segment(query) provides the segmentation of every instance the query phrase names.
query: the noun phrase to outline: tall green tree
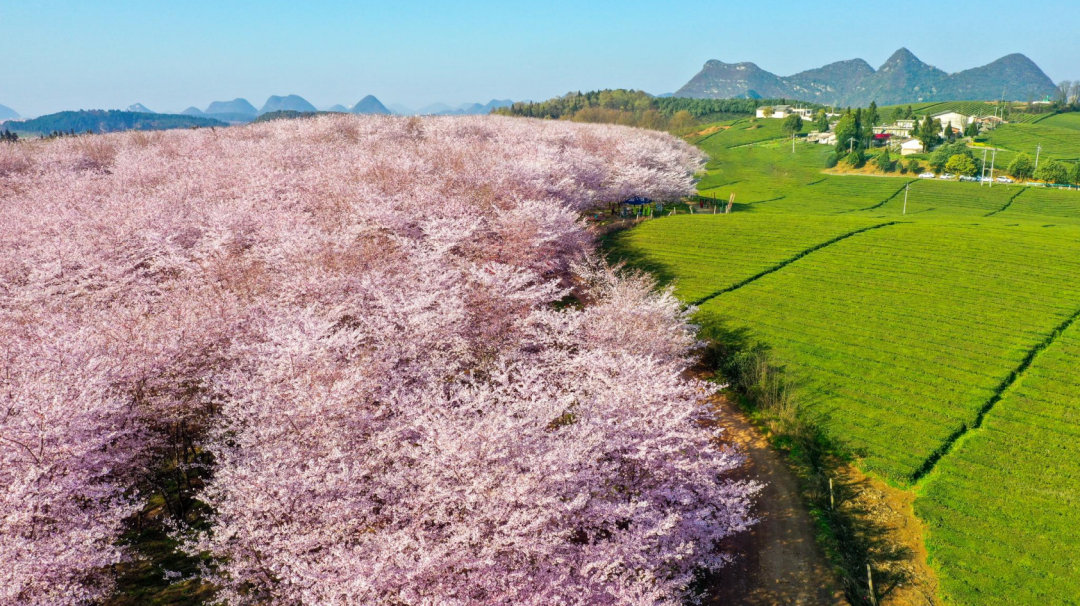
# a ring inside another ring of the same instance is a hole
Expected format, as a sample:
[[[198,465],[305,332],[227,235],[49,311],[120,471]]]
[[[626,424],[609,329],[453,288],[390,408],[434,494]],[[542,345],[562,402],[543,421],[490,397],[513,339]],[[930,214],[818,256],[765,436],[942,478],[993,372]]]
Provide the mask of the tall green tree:
[[[782,126],[782,130],[787,136],[791,136],[802,131],[803,127],[803,119],[797,114],[791,114],[784,119]]]
[[[1018,180],[1026,180],[1032,176],[1034,168],[1033,162],[1030,156],[1025,153],[1020,153],[1012,160],[1006,169],[1008,174]]]
[[[1068,171],[1064,165],[1054,160],[1049,160],[1040,163],[1039,167],[1034,174],[1034,178],[1048,183],[1061,184],[1067,183],[1069,179]]]
[[[850,149],[861,148],[861,141],[858,136],[858,129],[856,124],[854,115],[849,111],[840,118],[835,127],[834,131],[837,138],[836,147],[837,154],[842,156],[848,153]]]
[[[864,118],[865,128],[871,132],[873,127],[879,124],[880,118],[876,101],[871,101],[869,107],[865,113]]]
[[[939,134],[940,130],[939,125],[935,125],[936,121],[931,116],[927,115],[921,125],[918,127],[916,136],[923,145],[925,150],[928,151],[939,142],[940,138]]]
[[[827,113],[823,108],[817,112],[815,119],[814,126],[818,131],[823,133],[827,131],[829,127],[829,122]]]
[[[1080,160],[1072,165],[1072,167],[1069,173],[1069,180],[1072,184],[1080,186]]]

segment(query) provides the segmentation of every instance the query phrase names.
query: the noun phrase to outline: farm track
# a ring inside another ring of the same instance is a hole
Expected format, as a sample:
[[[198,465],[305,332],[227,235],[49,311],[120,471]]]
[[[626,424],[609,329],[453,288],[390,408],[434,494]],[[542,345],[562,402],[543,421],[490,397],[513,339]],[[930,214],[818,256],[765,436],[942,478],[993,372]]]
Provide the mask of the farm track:
[[[1001,383],[993,395],[980,409],[975,419],[971,425],[964,424],[957,431],[947,438],[940,448],[934,452],[912,476],[912,484],[917,488],[939,462],[951,452],[960,440],[982,426],[984,420],[998,402],[1002,400],[1011,387],[1015,385],[1041,353],[1051,346],[1059,336],[1063,334],[1080,316],[1079,308],[1073,314],[1055,328],[1046,338],[1031,349],[1020,363]]]
[[[740,472],[748,479],[754,479],[766,484],[757,501],[755,514],[762,520],[751,529],[734,537],[730,547],[739,554],[708,586],[705,604],[716,606],[771,606],[776,605],[823,606],[847,604],[838,588],[828,563],[816,542],[814,525],[801,499],[799,481],[784,462],[780,453],[772,448],[764,436],[750,422],[738,406],[719,395],[713,402],[720,411],[726,437],[740,448],[748,460]]]
[[[821,249],[859,234],[869,231],[886,227],[900,223],[899,221],[891,221],[855,230],[841,235],[804,250],[796,255],[752,276],[732,285],[691,302],[692,306],[697,306],[726,293],[739,289],[763,277],[776,272],[806,256]]]

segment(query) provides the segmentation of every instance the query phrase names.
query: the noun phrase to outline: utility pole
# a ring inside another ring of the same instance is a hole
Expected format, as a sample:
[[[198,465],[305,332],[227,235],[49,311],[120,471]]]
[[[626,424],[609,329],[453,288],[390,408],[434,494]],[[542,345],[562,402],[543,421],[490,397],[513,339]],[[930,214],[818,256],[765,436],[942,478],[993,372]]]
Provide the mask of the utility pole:
[[[849,139],[849,154],[853,152],[853,143],[857,140],[853,137],[852,137],[850,138]]]
[[[1037,151],[1035,163],[1035,170],[1037,170],[1038,169],[1039,157],[1041,150],[1041,144],[1037,145]]]
[[[982,169],[980,179],[980,188],[984,184],[986,173],[986,168],[985,163],[987,152],[984,148],[984,154],[982,164]]]
[[[903,211],[902,215],[906,215],[906,209],[908,197],[909,188],[909,184],[905,184],[905,193]]]
[[[996,147],[993,151],[991,168],[990,173],[990,178],[989,187],[992,188],[993,184],[993,176],[996,159],[996,154],[997,150]]]
[[[792,136],[792,153],[795,153],[795,133],[793,133]]]

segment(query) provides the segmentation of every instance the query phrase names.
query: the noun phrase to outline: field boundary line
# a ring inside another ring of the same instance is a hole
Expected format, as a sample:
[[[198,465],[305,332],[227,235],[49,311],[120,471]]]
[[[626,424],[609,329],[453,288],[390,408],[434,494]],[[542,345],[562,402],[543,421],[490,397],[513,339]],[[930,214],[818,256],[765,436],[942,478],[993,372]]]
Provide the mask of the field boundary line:
[[[917,181],[917,179],[912,179],[905,181],[904,185],[883,201],[869,207],[865,208],[846,211],[844,212],[859,212],[873,210],[880,208],[896,197],[908,187],[908,186]]]
[[[726,149],[736,149],[753,146],[753,145],[775,141],[784,141],[788,140],[788,137],[774,137],[776,138],[762,139],[764,140],[755,141],[739,145],[725,148]]]
[[[698,299],[689,303],[689,305],[697,306],[726,293],[739,289],[765,276],[773,273],[816,251],[854,236],[869,231],[874,230],[901,223],[901,221],[891,221],[862,228],[843,234],[804,250],[792,257],[737,283]]]
[[[781,200],[786,198],[786,196],[781,196],[779,197],[773,198],[751,202],[745,203],[748,206],[769,202]]]
[[[1020,381],[1039,355],[1055,343],[1059,336],[1080,318],[1080,309],[1078,309],[1056,327],[1040,342],[1030,349],[1018,366],[1009,373],[1000,383],[994,393],[980,409],[970,427],[965,422],[936,450],[932,453],[918,470],[911,476],[913,487],[917,488],[943,458],[952,452],[958,442],[975,430],[980,429],[986,416],[990,413],[996,404],[1003,399],[1009,390]]]
[[[1004,211],[1009,208],[1016,198],[1017,198],[1026,191],[1027,191],[1027,187],[1021,186],[1020,187],[1019,191],[1009,198],[1006,204],[1000,209],[987,214],[985,217],[989,217]]]

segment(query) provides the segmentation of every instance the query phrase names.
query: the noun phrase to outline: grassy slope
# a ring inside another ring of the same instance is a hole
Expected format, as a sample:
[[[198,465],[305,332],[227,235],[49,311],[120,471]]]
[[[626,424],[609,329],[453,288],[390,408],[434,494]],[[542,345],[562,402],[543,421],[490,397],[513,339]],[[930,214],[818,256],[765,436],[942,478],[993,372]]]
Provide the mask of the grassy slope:
[[[714,157],[699,187],[722,198],[737,193],[736,214],[673,217],[652,221],[610,240],[609,245],[625,257],[661,273],[687,302],[736,286],[701,303],[699,321],[745,332],[768,343],[800,385],[801,395],[831,432],[864,452],[864,466],[904,484],[931,470],[919,485],[918,511],[931,525],[930,548],[946,594],[957,604],[1076,604],[1079,542],[1074,514],[1080,487],[1075,440],[1080,437],[1080,385],[1072,372],[1080,349],[1077,326],[1039,355],[1016,384],[1010,379],[1080,306],[1080,192],[935,181],[911,180],[906,215],[902,215],[904,180],[824,175],[818,169],[829,148],[800,144],[792,155],[790,146],[774,141],[739,147],[727,132],[713,135],[701,145]],[[836,239],[861,227],[900,222]]]

